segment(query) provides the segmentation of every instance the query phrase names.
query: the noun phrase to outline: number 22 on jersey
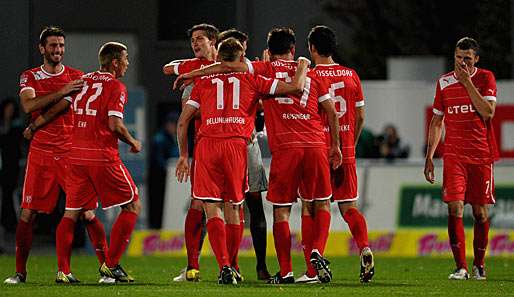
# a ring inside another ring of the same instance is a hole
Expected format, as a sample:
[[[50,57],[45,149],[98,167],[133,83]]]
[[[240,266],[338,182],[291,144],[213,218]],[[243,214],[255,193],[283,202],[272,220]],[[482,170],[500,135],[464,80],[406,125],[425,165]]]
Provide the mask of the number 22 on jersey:
[[[94,83],[90,88],[95,89],[95,93],[88,97],[84,108],[80,108],[79,105],[79,101],[81,101],[88,90],[90,86],[85,83],[84,84],[82,91],[79,93],[74,101],[73,108],[76,114],[80,115],[84,114],[84,110],[85,108],[86,115],[95,116],[96,116],[97,112],[97,110],[90,108],[90,104],[96,100],[100,95],[102,92],[103,88],[103,84],[101,83]]]

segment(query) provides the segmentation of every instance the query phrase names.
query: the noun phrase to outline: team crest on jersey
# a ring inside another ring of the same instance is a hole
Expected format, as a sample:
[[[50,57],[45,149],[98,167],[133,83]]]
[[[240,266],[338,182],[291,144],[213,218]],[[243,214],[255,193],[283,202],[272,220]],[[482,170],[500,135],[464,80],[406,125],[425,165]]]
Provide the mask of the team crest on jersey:
[[[26,74],[22,74],[20,77],[20,85],[26,84],[28,80],[28,76]]]
[[[29,204],[30,204],[32,200],[32,196],[30,195],[29,195],[24,198],[26,203]]]

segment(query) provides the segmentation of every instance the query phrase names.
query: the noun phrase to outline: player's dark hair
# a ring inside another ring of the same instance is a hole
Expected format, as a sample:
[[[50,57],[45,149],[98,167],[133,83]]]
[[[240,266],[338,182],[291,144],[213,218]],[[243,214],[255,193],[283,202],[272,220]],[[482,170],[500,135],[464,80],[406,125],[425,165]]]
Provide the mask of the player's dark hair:
[[[40,38],[39,43],[40,45],[45,46],[47,42],[47,37],[54,36],[62,37],[65,38],[65,35],[64,30],[58,27],[54,26],[48,26],[44,28],[43,29],[40,34]]]
[[[275,55],[281,55],[286,54],[291,51],[291,49],[295,46],[296,40],[294,31],[290,28],[282,27],[284,28],[273,28],[268,34],[267,39],[267,43],[270,54]]]
[[[213,40],[213,38],[216,42],[218,39],[219,31],[215,26],[210,24],[202,23],[203,24],[199,24],[192,26],[187,32],[187,36],[192,38],[192,34],[196,31],[200,31],[200,30],[205,32],[205,34],[209,40]]]
[[[471,49],[474,50],[475,54],[478,55],[479,53],[480,48],[478,43],[475,39],[468,37],[464,37],[459,40],[456,45],[456,48],[458,48],[462,50],[467,50]]]
[[[221,41],[218,47],[218,58],[222,61],[231,62],[236,61],[244,51],[243,47],[239,41],[235,38],[231,37],[227,39],[222,41]]]
[[[220,33],[218,38],[218,42],[220,42],[227,39],[232,37],[233,38],[237,39],[241,44],[247,41],[248,39],[248,35],[245,33],[234,28],[231,28]]]
[[[98,54],[99,62],[102,67],[108,67],[111,63],[113,60],[122,58],[122,52],[127,50],[127,48],[124,44],[117,42],[108,42],[101,46]]]
[[[328,57],[333,55],[336,52],[337,44],[335,32],[330,28],[326,26],[320,25],[312,28],[308,36],[308,41],[310,45],[314,45],[319,55]]]

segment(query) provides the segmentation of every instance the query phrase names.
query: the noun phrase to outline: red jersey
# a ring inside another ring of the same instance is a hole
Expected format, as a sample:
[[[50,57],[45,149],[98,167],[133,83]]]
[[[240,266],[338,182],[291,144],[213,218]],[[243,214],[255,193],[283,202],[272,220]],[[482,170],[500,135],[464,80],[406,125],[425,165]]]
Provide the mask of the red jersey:
[[[71,135],[73,127],[73,114],[71,110],[67,110],[59,115],[50,122],[42,127],[35,133],[30,145],[30,150],[37,150],[46,153],[64,154],[69,151],[71,143]],[[69,82],[75,80],[80,79],[83,74],[81,71],[63,65],[63,69],[59,73],[53,74],[46,72],[42,66],[27,70],[20,75],[20,93],[27,89],[34,89],[36,97],[47,95],[56,92]],[[45,108],[31,113],[31,120],[34,121],[40,115],[46,112],[52,105],[50,105]]]
[[[201,118],[201,125],[198,132],[198,137],[222,138],[241,137],[249,140],[253,131],[257,103],[260,95],[273,95],[279,81],[245,73],[237,73],[215,74],[203,77],[196,81],[190,99],[186,103],[200,110]]]
[[[449,157],[458,159],[465,163],[480,164],[487,164],[495,161],[498,157],[498,152],[493,130],[491,120],[484,120],[476,110],[465,88],[457,79],[453,71],[440,77],[437,83],[433,107],[434,114],[444,116],[445,133],[444,152],[443,158]],[[485,100],[492,101],[496,101],[496,97],[497,91],[495,78],[492,72],[484,69],[475,68],[475,72],[470,76],[473,83]]]
[[[342,156],[342,163],[348,164],[355,163],[355,122],[356,108],[364,106],[364,98],[360,79],[355,70],[338,64],[322,64],[316,66],[313,70],[319,78],[325,81],[324,85],[327,89],[326,90],[334,101],[336,110],[339,118],[340,132],[339,131]],[[330,135],[327,118],[324,115],[325,128],[327,144],[330,145]]]
[[[74,128],[72,138],[72,149],[69,155],[70,162],[74,164],[91,165],[111,165],[114,163],[121,162],[118,149],[118,137],[109,129],[109,116],[115,116],[123,119],[124,107],[128,100],[127,91],[125,85],[114,77],[111,73],[97,71],[83,75],[84,86],[81,92],[73,98],[74,122]]]
[[[208,65],[215,63],[215,61],[211,61],[203,58],[199,59],[200,58],[193,58],[191,59],[175,60],[169,63],[173,66],[173,72],[175,75],[179,75],[183,74],[188,73],[197,69],[200,69]]]
[[[268,141],[271,152],[292,147],[325,147],[325,138],[322,121],[318,109],[318,103],[322,102],[330,98],[328,91],[322,92],[319,79],[311,72],[309,72],[306,82],[303,95],[290,95],[263,100],[265,116],[266,128],[268,132]],[[276,60],[272,62],[253,62],[253,70],[256,74],[260,74],[290,83],[295,74],[297,66],[295,61]]]

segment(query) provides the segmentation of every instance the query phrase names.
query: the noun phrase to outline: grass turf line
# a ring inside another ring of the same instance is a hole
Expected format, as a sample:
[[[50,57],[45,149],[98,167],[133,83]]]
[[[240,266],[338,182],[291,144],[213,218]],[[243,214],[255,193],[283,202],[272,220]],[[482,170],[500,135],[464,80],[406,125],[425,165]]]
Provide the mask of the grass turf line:
[[[488,281],[450,281],[446,279],[453,266],[453,261],[448,258],[376,258],[376,275],[371,284],[359,284],[359,257],[345,257],[331,258],[331,268],[334,274],[334,280],[328,284],[304,285],[269,285],[256,279],[254,258],[240,258],[240,264],[245,280],[242,284],[235,286],[222,286],[217,284],[217,265],[214,257],[205,257],[201,259],[201,283],[175,283],[170,281],[186,263],[186,258],[166,257],[123,257],[122,266],[137,279],[134,284],[98,285],[98,264],[95,256],[73,256],[72,261],[72,272],[83,282],[75,285],[55,284],[56,260],[55,256],[33,256],[29,258],[27,283],[19,286],[0,284],[0,296],[33,296],[37,297],[52,296],[168,296],[189,296],[193,297],[226,296],[396,296],[485,296],[489,297],[500,296],[510,296],[514,294],[514,259],[496,258],[487,259]],[[14,256],[0,256],[0,276],[2,280],[14,273]],[[305,268],[302,257],[294,257],[295,277],[299,277]],[[268,257],[268,266],[272,274],[278,270],[275,257]]]

